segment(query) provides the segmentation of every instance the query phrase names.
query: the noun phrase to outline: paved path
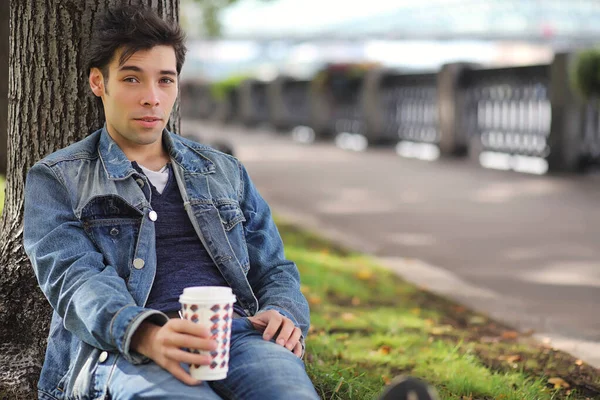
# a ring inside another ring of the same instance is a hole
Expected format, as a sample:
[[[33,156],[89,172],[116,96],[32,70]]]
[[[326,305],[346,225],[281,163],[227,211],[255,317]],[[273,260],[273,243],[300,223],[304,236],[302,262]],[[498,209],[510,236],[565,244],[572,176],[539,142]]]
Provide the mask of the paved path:
[[[539,177],[482,169],[468,161],[444,160],[431,163],[400,158],[389,149],[374,149],[361,154],[344,151],[327,142],[308,146],[295,143],[288,137],[265,130],[248,130],[238,127],[221,127],[202,122],[184,121],[182,132],[189,135],[199,133],[202,140],[225,139],[233,142],[237,157],[243,161],[261,192],[276,212],[347,245],[375,256],[409,280],[457,300],[522,329],[534,329],[539,338],[550,338],[554,345],[600,367],[600,177]]]

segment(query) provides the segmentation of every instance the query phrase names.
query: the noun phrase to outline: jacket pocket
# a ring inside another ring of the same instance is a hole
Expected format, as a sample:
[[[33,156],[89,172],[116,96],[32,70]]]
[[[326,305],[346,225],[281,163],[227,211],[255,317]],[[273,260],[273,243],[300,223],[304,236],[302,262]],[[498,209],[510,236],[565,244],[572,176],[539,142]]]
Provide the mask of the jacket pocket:
[[[84,230],[104,257],[106,264],[113,266],[124,280],[128,278],[130,261],[133,257],[143,215],[141,211],[134,207],[118,196],[109,195],[93,197],[82,209],[81,218]]]

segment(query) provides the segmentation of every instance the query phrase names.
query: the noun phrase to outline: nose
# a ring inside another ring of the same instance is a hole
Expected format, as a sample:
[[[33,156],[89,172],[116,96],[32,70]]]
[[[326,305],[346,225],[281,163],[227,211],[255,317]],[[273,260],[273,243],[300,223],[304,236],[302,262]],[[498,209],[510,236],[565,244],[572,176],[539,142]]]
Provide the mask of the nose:
[[[142,105],[148,107],[157,107],[160,103],[159,88],[153,84],[149,84],[145,89],[141,101]]]

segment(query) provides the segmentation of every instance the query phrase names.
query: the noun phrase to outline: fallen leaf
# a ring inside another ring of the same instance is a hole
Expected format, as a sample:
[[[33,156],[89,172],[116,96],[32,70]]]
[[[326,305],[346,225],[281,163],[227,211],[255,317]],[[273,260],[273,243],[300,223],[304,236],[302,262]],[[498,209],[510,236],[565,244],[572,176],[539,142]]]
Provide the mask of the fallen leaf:
[[[468,395],[470,396],[463,396],[462,395],[461,400],[473,400],[473,399],[472,395]]]
[[[521,356],[519,355],[511,355],[506,357],[506,361],[511,364],[521,360]]]
[[[383,374],[382,379],[385,385],[389,385],[391,383],[391,379],[386,375],[384,375]]]
[[[360,298],[359,298],[355,296],[356,297],[353,297],[351,301],[352,305],[356,306],[360,305],[361,301]]]
[[[575,361],[575,363],[577,366],[581,366],[585,363],[581,360],[579,359]]]
[[[506,340],[513,340],[517,339],[519,335],[518,332],[514,331],[504,331],[502,334],[502,338]]]
[[[319,305],[322,303],[322,299],[319,296],[313,295],[307,297],[309,304],[315,306],[315,305]]]
[[[421,309],[419,308],[413,308],[412,310],[411,308],[411,313],[417,316],[420,315],[421,311]]]
[[[548,383],[553,384],[555,389],[565,388],[569,388],[571,386],[566,381],[561,378],[557,377],[552,378],[548,379]]]
[[[356,275],[357,278],[364,281],[369,280],[373,277],[373,273],[371,270],[367,269],[361,269]]]
[[[378,350],[379,354],[386,355],[390,354],[391,350],[391,347],[387,345],[382,345]]]
[[[466,311],[466,307],[462,306],[455,306],[454,309],[455,312],[460,313],[464,313]]]
[[[347,322],[350,321],[354,320],[356,318],[354,314],[347,312],[346,312],[341,315],[342,320],[347,321]]]
[[[310,292],[310,288],[306,285],[301,284],[300,287],[301,292],[304,294],[308,293]]]

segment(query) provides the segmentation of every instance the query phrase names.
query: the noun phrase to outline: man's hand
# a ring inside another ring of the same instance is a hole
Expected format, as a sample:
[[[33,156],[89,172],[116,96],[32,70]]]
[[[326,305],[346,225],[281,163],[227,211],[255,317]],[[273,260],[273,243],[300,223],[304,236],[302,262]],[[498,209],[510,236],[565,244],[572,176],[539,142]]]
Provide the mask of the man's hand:
[[[300,328],[296,327],[292,321],[275,310],[268,310],[252,317],[248,317],[248,319],[258,331],[263,331],[263,337],[266,341],[276,336],[277,338],[276,343],[287,348],[295,354],[296,356],[301,357],[302,353],[302,345],[299,341],[301,337],[301,332]]]
[[[164,369],[168,371],[179,380],[189,385],[194,385],[200,383],[181,367],[180,362],[189,364],[202,365],[210,365],[210,356],[191,353],[181,349],[184,348],[211,351],[217,348],[217,341],[207,339],[211,336],[207,327],[184,319],[170,319],[164,326],[160,326],[147,322],[143,322],[134,334],[131,344],[132,349],[149,358]]]

